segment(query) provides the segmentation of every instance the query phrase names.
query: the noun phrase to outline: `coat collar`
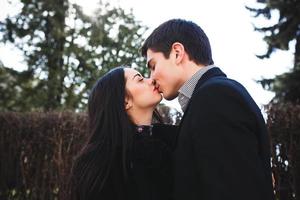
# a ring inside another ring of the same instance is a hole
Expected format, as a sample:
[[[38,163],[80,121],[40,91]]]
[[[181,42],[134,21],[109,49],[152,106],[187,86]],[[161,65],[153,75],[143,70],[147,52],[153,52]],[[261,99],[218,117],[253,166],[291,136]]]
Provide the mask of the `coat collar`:
[[[193,94],[190,100],[191,103],[191,99],[192,100],[195,93],[195,91],[196,91],[208,80],[214,77],[227,77],[226,74],[221,71],[220,68],[216,67],[213,68],[209,70],[204,74],[203,75],[199,80],[196,85],[195,90],[194,88]],[[189,103],[182,118],[179,126],[181,127],[181,125],[185,117],[187,112],[188,112],[190,103]]]
[[[206,81],[210,79],[211,78],[220,76],[218,77],[226,77],[226,74],[221,71],[220,68],[216,67],[213,68],[209,70],[204,74],[203,75],[199,80],[197,84],[193,93],[194,96],[195,91],[201,87],[201,85],[203,85]]]

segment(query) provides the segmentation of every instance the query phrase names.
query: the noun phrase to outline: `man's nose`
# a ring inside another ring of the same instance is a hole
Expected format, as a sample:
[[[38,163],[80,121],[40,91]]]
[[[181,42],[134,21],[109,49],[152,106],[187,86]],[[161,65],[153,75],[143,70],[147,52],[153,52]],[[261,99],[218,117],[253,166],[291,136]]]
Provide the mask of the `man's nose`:
[[[156,83],[155,80],[151,79],[152,78],[147,78],[147,83],[153,85],[157,84]]]
[[[150,73],[150,79],[154,79],[152,70]]]

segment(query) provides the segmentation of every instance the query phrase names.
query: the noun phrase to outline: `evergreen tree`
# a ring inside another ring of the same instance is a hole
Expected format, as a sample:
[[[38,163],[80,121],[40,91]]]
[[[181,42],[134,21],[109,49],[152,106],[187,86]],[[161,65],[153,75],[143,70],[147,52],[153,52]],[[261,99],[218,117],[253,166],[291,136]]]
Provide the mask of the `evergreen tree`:
[[[300,98],[300,0],[259,0],[257,1],[265,7],[261,8],[252,8],[246,7],[255,14],[254,18],[255,17],[263,16],[268,19],[274,18],[274,13],[278,11],[279,15],[278,22],[273,25],[265,27],[255,27],[255,30],[261,32],[265,34],[264,39],[268,46],[267,52],[263,55],[257,56],[262,59],[269,58],[272,53],[277,49],[284,50],[288,50],[291,45],[294,49],[294,64],[289,72],[277,76],[273,79],[264,79],[259,81],[264,88],[275,92],[275,97],[273,101],[276,102],[280,101],[285,102],[298,102],[299,104]]]
[[[0,111],[15,111],[30,110],[30,106],[32,103],[30,98],[26,98],[30,95],[27,93],[31,90],[30,89],[34,83],[34,79],[32,79],[32,71],[27,71],[21,72],[4,66],[2,62],[0,60],[0,92],[1,96],[0,101]]]
[[[144,65],[144,60],[139,53],[139,48],[142,41],[142,35],[147,28],[141,25],[134,17],[132,11],[128,12],[119,7],[113,7],[100,1],[98,8],[93,16],[89,16],[83,13],[82,8],[78,5],[69,3],[68,0],[46,0],[42,1],[34,0],[20,0],[22,7],[21,11],[15,16],[8,16],[4,21],[0,23],[1,42],[14,44],[16,48],[20,49],[24,54],[27,65],[27,69],[21,73],[28,74],[23,82],[19,82],[19,88],[22,92],[21,96],[10,97],[19,102],[24,100],[25,105],[21,108],[9,107],[13,110],[47,110],[62,109],[81,110],[85,108],[88,96],[88,92],[96,80],[112,68],[121,65],[132,65],[136,67]],[[15,73],[14,76],[19,76],[19,73]]]

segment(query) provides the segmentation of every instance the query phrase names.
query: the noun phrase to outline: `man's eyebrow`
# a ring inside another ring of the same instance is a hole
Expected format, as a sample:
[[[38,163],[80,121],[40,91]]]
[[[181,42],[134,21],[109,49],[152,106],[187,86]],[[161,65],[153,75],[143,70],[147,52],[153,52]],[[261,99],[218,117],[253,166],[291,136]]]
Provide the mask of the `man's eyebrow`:
[[[132,80],[137,76],[143,77],[141,75],[141,74],[138,73],[134,75],[132,79]]]

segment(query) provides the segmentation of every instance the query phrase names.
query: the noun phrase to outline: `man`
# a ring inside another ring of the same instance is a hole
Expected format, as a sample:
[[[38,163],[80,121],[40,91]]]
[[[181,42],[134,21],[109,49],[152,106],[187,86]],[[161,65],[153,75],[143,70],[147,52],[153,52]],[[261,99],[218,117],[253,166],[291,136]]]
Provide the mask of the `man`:
[[[214,65],[209,41],[203,30],[193,22],[179,19],[174,19],[166,22],[157,27],[146,40],[142,48],[142,53],[147,59],[147,64],[157,88],[168,101],[177,97],[184,113],[179,129],[176,147],[174,153],[173,169],[174,183],[173,199],[180,200],[274,200],[271,174],[269,140],[264,120],[258,107],[246,90],[240,83],[230,79],[218,68]]]

